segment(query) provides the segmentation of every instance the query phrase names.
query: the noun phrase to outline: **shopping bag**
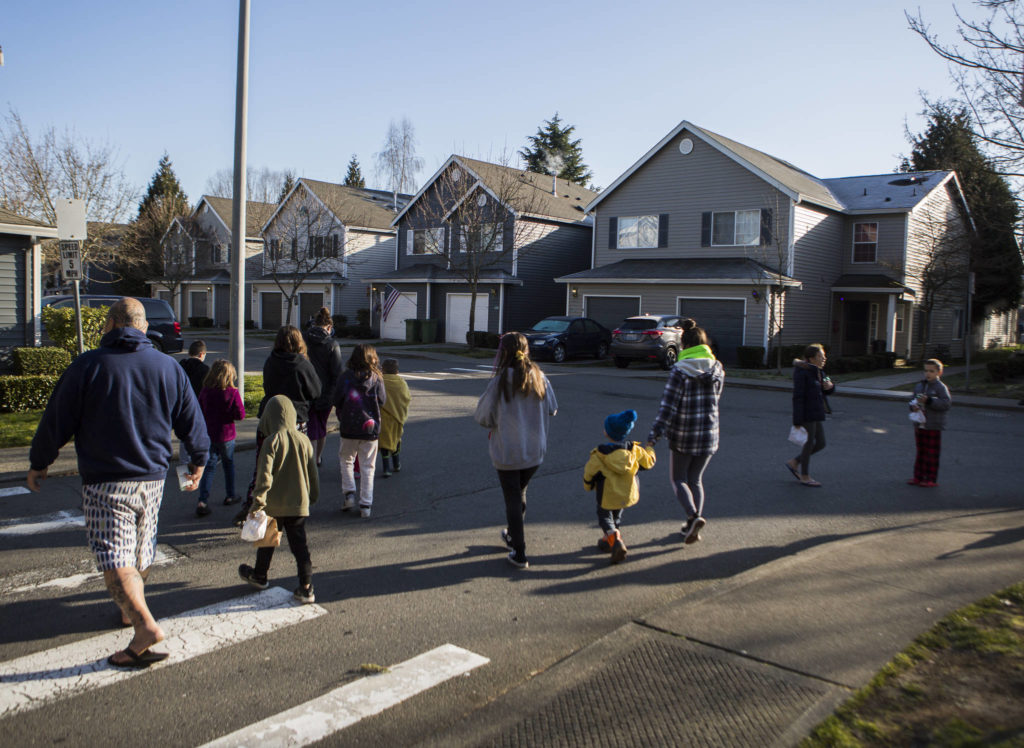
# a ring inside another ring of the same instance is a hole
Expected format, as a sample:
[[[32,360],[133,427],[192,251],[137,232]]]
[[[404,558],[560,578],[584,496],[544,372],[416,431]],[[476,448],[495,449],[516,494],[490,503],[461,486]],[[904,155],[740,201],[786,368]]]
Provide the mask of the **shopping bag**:
[[[270,517],[265,532],[262,538],[254,542],[254,547],[279,547],[281,540],[281,532],[276,522],[276,518]]]
[[[913,410],[909,412],[909,420],[915,424],[922,425],[926,423],[926,417],[923,411],[919,410]]]
[[[269,519],[264,511],[260,510],[249,514],[242,527],[241,534],[242,541],[254,542],[263,538],[267,529]]]
[[[808,437],[806,429],[801,426],[791,426],[789,434],[788,441],[797,446],[802,447],[806,444]]]

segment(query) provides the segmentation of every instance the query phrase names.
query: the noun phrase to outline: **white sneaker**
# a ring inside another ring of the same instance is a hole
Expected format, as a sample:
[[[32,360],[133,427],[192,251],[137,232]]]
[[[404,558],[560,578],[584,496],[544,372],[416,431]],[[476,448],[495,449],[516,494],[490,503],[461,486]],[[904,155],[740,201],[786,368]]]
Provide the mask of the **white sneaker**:
[[[344,500],[342,508],[342,511],[348,511],[355,507],[355,492],[347,492],[344,496]]]
[[[371,505],[360,505],[360,516],[365,519],[370,518],[371,514]]]

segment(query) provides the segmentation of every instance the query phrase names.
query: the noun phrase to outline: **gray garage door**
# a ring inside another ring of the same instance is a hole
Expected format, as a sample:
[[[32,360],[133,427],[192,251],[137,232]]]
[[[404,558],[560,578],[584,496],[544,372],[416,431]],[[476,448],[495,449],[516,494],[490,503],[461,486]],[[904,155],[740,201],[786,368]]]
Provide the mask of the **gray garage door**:
[[[584,315],[595,320],[610,330],[614,330],[627,317],[638,315],[640,307],[640,297],[610,297],[584,296]]]
[[[266,292],[260,294],[261,312],[261,328],[267,330],[277,330],[282,324],[282,294],[278,292]]]
[[[737,347],[743,345],[744,313],[744,300],[692,299],[679,299],[678,313],[682,316],[693,318],[711,337],[716,348],[716,357],[728,364],[735,363],[737,356]]]

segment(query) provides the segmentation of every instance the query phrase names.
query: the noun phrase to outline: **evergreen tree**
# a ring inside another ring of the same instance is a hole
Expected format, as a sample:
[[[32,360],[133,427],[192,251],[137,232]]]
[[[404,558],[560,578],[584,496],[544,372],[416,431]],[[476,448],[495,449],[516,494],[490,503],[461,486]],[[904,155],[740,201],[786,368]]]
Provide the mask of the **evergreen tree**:
[[[348,169],[344,181],[345,186],[357,188],[361,189],[365,188],[365,180],[362,175],[359,163],[354,153],[348,165]]]
[[[295,183],[294,174],[290,171],[286,171],[284,174],[284,181],[282,185],[282,188],[276,202],[281,203],[294,187]]]
[[[900,169],[904,171],[955,170],[961,186],[976,229],[976,235],[971,247],[971,268],[975,273],[974,323],[983,319],[989,306],[997,310],[1014,309],[1019,302],[1024,285],[1022,278],[1023,267],[1015,235],[1019,217],[1019,208],[1009,185],[979,148],[973,130],[970,116],[966,108],[955,109],[949,103],[939,102],[928,105],[929,122],[924,133],[909,136],[913,147],[910,157],[903,159]]]
[[[165,211],[177,215],[185,215],[189,209],[188,199],[173,169],[172,164],[166,151],[159,161],[158,167],[139,206],[139,218],[155,207],[158,202],[165,204]]]
[[[563,126],[557,111],[552,119],[548,120],[538,130],[536,135],[528,136],[529,145],[518,153],[526,163],[528,171],[543,174],[553,175],[571,182],[586,186],[594,176],[582,159],[581,139],[570,139],[576,126]]]

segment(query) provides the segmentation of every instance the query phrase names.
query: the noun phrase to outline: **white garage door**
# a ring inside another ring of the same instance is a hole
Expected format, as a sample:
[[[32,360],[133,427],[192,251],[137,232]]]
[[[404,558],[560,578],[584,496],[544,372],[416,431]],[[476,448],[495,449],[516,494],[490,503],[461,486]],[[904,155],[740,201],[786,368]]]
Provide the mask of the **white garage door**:
[[[406,336],[406,330],[405,319],[416,318],[417,314],[417,300],[418,294],[414,292],[405,292],[400,294],[387,316],[382,322],[381,329],[381,338],[388,339],[404,340]]]
[[[466,335],[469,330],[469,314],[471,298],[471,294],[448,294],[446,300],[446,330],[445,341],[451,343],[466,343]],[[474,327],[478,331],[487,329],[487,307],[488,295],[486,292],[477,294]]]

